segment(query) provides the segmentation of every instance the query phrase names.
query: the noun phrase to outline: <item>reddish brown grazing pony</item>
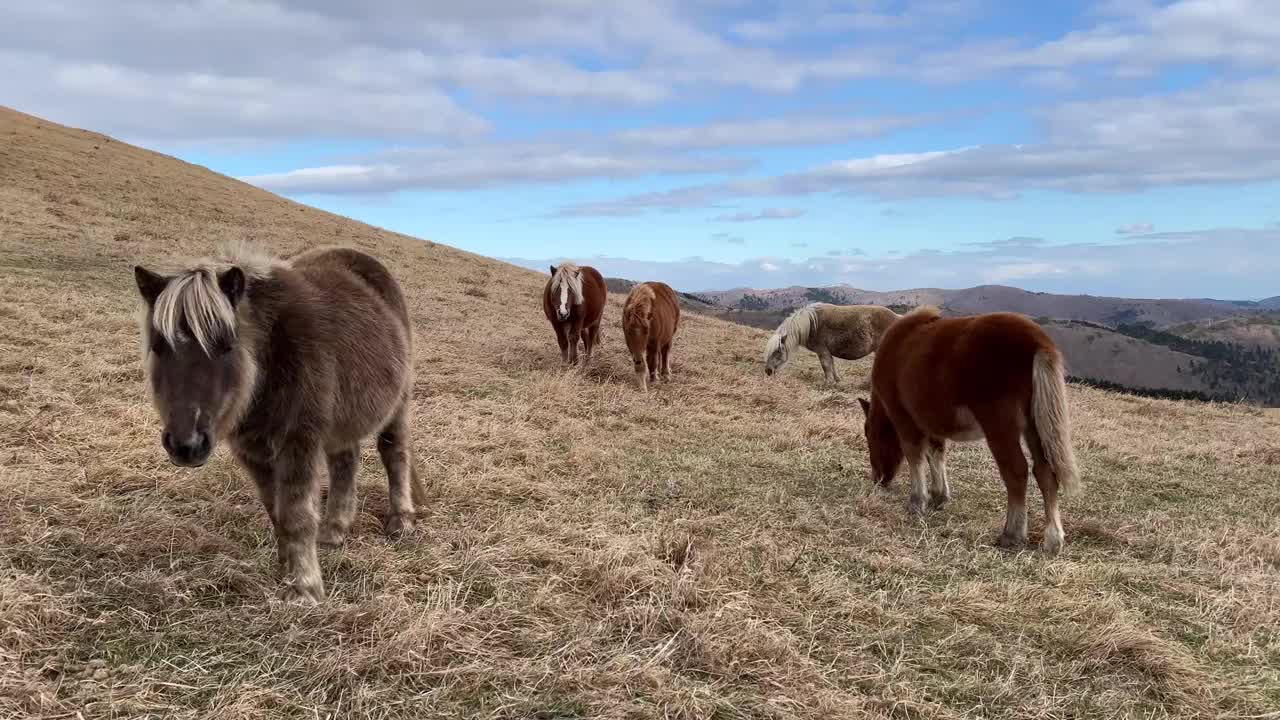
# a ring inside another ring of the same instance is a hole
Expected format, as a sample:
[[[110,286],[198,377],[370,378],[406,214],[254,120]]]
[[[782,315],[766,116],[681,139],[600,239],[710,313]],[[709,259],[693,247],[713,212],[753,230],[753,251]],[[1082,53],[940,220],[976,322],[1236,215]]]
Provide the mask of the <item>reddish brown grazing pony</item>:
[[[638,284],[630,292],[624,305],[622,320],[622,326],[628,349],[632,356],[637,381],[641,389],[647,391],[648,387],[647,381],[655,381],[659,370],[664,380],[671,380],[670,353],[673,337],[678,327],[680,316],[680,308],[675,292],[665,283],[652,281]]]
[[[578,364],[578,344],[580,338],[584,347],[584,356],[581,364],[584,368],[590,361],[593,349],[599,343],[600,327],[607,296],[607,288],[603,277],[595,268],[566,262],[558,266],[550,266],[550,276],[544,289],[543,298],[544,313],[555,331],[563,362],[574,365]]]
[[[909,508],[921,515],[926,504],[939,509],[951,499],[945,464],[946,441],[987,441],[1007,490],[1007,517],[999,545],[1009,547],[1025,544],[1027,537],[1025,495],[1029,468],[1020,443],[1025,438],[1033,460],[1033,471],[1045,503],[1046,527],[1041,549],[1056,555],[1065,543],[1058,508],[1058,497],[1079,489],[1080,483],[1071,443],[1062,356],[1048,335],[1029,318],[1009,312],[943,319],[936,308],[921,308],[896,321],[883,335],[873,363],[871,401],[859,398],[866,419],[864,427],[875,485],[887,487],[905,455],[912,480]],[[929,489],[925,484],[926,463],[932,475]]]

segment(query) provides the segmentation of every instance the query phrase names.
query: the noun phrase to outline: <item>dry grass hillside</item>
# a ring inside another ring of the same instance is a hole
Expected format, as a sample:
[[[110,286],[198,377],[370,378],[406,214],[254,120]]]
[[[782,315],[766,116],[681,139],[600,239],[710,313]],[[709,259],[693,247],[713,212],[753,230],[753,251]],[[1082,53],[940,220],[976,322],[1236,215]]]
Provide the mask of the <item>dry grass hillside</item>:
[[[1087,492],[1063,505],[1068,548],[1058,559],[994,549],[1005,501],[993,464],[981,446],[957,450],[950,462],[955,503],[921,521],[909,518],[901,479],[890,497],[869,497],[856,386],[868,363],[844,369],[845,389],[824,390],[812,355],[770,382],[760,370],[761,331],[691,314],[676,339],[674,382],[645,397],[633,391],[619,332],[620,297],[611,298],[599,364],[583,376],[564,372],[538,304],[541,275],[299,206],[190,164],[12,112],[0,115],[0,718],[875,718],[1280,717],[1280,416],[1247,407],[1179,404],[1073,389],[1071,400]],[[364,450],[361,515],[347,546],[320,555],[331,598],[313,609],[276,602],[274,544],[254,491],[224,452],[198,471],[175,469],[165,459],[142,387],[131,263],[208,252],[218,240],[245,236],[281,253],[328,242],[375,251],[404,279],[420,339],[413,439],[433,485],[420,532],[395,545],[381,537],[386,486],[373,451]],[[1040,539],[1040,499],[1031,495],[1033,543]]]

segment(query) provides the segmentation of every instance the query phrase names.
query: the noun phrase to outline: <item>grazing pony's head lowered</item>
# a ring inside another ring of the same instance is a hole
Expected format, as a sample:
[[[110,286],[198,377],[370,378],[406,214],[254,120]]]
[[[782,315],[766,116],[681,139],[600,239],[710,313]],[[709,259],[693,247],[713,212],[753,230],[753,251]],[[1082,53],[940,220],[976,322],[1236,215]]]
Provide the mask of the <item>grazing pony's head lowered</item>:
[[[583,301],[583,283],[581,269],[575,264],[567,262],[558,266],[550,265],[551,279],[551,290],[555,298],[555,306],[558,319],[563,322],[569,319],[572,305],[581,305]]]
[[[892,480],[903,460],[903,452],[897,432],[882,403],[878,402],[873,391],[870,402],[863,398],[857,398],[864,414],[864,434],[868,449],[873,484],[886,485]]]
[[[250,280],[269,273],[266,263],[231,258],[201,261],[174,273],[159,273],[141,266],[133,267],[139,293],[146,304],[142,333],[144,344],[144,365],[152,401],[163,425],[161,441],[173,464],[194,468],[204,464],[214,449],[219,435],[228,432],[244,411],[255,387],[257,370],[250,341],[254,332],[245,326],[243,309]]]
[[[810,304],[797,310],[782,322],[767,341],[765,351],[765,372],[768,377],[781,369],[788,361],[791,353],[797,347],[806,343],[817,321],[816,304]]]

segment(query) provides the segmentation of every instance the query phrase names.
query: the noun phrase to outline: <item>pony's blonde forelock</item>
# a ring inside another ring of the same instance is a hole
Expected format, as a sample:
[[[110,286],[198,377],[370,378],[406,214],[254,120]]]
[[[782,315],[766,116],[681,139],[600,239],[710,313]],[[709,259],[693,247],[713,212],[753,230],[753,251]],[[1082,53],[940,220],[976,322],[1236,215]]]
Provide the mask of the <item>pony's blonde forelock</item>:
[[[551,280],[551,288],[553,292],[558,291],[562,284],[567,286],[571,297],[571,302],[576,305],[583,303],[583,280],[579,266],[571,262],[565,262],[558,266]]]
[[[194,340],[207,353],[211,353],[212,345],[221,337],[235,337],[237,312],[219,284],[219,274],[235,266],[249,279],[263,279],[277,268],[288,267],[288,261],[273,256],[258,249],[251,241],[239,240],[221,244],[215,255],[192,262],[185,268],[173,274],[163,290],[156,298],[151,318],[152,327],[170,344],[176,343],[183,335],[182,325],[184,320]]]
[[[219,286],[216,272],[210,268],[198,268],[173,277],[156,299],[152,319],[153,327],[172,345],[182,337],[182,323],[184,319],[192,337],[206,353],[210,353],[213,342],[220,336],[235,334],[235,310]]]

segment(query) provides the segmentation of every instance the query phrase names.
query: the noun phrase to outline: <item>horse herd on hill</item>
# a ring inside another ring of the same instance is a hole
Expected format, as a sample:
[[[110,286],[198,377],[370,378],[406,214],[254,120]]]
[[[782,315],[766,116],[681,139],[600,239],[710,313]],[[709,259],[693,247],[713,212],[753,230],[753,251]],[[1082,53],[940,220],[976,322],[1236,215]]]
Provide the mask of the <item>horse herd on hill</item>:
[[[221,441],[253,480],[276,537],[282,599],[316,603],[326,596],[316,546],[341,544],[354,519],[359,444],[373,436],[388,479],[390,508],[383,529],[392,538],[412,530],[426,496],[409,438],[414,365],[412,325],[402,287],[382,261],[360,250],[337,247],[316,248],[288,258],[260,254],[242,245],[163,273],[134,265],[135,281],[144,307],[140,318],[147,392],[163,426],[160,443],[175,466],[202,467]],[[911,484],[908,509],[916,514],[943,507],[951,497],[946,470],[947,443],[986,440],[1007,490],[1007,514],[999,545],[1018,548],[1027,542],[1027,461],[1020,446],[1026,441],[1046,509],[1042,551],[1055,556],[1065,544],[1057,500],[1081,485],[1072,448],[1062,355],[1041,328],[1024,316],[1005,312],[949,319],[930,307],[899,315],[882,307],[812,304],[796,311],[770,336],[765,349],[765,374],[775,375],[800,345],[818,354],[827,382],[838,382],[832,358],[857,359],[874,352],[869,399],[860,398],[873,489],[886,490],[905,459]],[[593,267],[566,263],[552,267],[541,299],[565,363],[586,365],[598,343],[607,292],[603,277]],[[632,287],[623,306],[622,327],[639,386],[670,377],[670,353],[681,312],[673,289],[652,280]],[[328,465],[329,490],[322,519],[317,511],[320,464]]]

